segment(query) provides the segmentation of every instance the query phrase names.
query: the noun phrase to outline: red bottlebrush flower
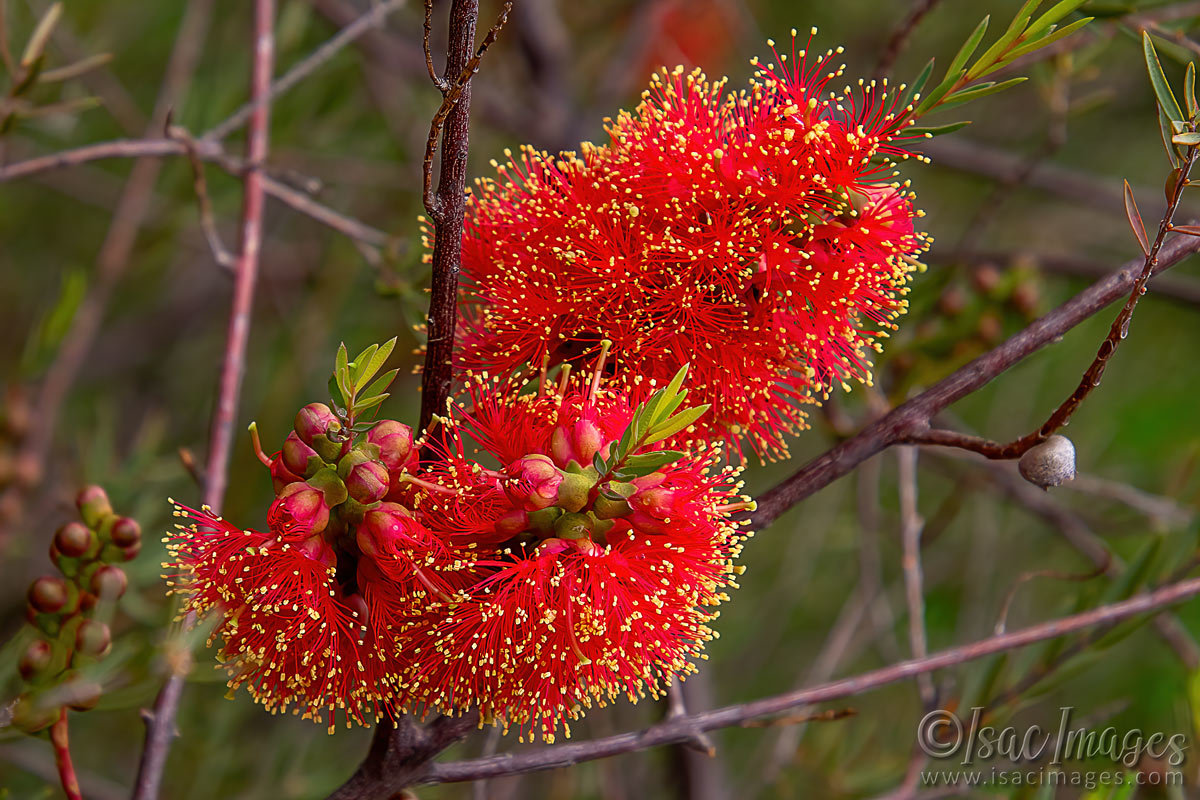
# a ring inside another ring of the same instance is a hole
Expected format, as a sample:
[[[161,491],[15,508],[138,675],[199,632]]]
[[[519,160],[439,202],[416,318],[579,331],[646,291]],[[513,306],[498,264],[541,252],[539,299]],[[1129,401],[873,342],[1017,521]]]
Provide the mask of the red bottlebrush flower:
[[[603,339],[611,340],[615,374],[635,400],[642,400],[689,362],[694,400],[711,404],[712,412],[696,428],[695,440],[746,440],[764,456],[786,454],[785,437],[804,425],[804,408],[850,380],[870,381],[871,353],[905,307],[906,282],[927,242],[913,228],[912,196],[905,185],[893,183],[890,157],[901,152],[909,112],[873,83],[858,94],[829,95],[826,84],[843,73],[831,63],[833,52],[812,58],[801,51],[774,68],[761,68],[746,93],[724,95],[725,85],[682,70],[659,73],[634,114],[622,113],[609,127],[610,143],[556,156],[527,149],[498,170],[498,179],[481,181],[471,198],[461,260],[467,287],[461,322],[461,368],[513,374],[541,365],[593,361]]]
[[[413,502],[413,515],[431,530],[466,545],[473,582],[437,613],[407,619],[402,654],[410,661],[408,685],[412,704],[453,714],[471,708],[549,740],[585,709],[623,695],[633,699],[660,692],[667,683],[694,670],[693,662],[712,633],[707,624],[732,583],[741,537],[731,512],[746,507],[733,471],[715,469],[716,451],[681,458],[627,484],[563,454],[554,458],[545,453],[586,420],[584,440],[591,443],[593,430],[601,432],[593,451],[611,452],[635,413],[627,396],[571,384],[564,393],[518,394],[511,384],[473,381],[468,396],[474,401],[461,428],[481,443],[483,454],[497,457],[526,448],[526,455],[509,460],[501,473],[478,467],[453,435],[446,463],[421,475]],[[633,498],[630,504],[615,504],[601,496],[609,491]]]
[[[167,583],[186,599],[181,612],[221,615],[213,636],[222,640],[220,656],[230,674],[230,688],[245,686],[255,699],[273,712],[289,710],[322,722],[327,711],[331,730],[340,711],[348,722],[367,724],[383,715],[391,715],[404,704],[397,658],[392,654],[394,633],[386,619],[363,615],[369,604],[356,593],[348,593],[337,581],[334,552],[318,535],[299,543],[282,541],[274,534],[240,529],[207,512],[177,506],[176,514],[195,521],[166,538],[174,572]],[[393,615],[400,614],[402,604],[413,602],[403,594],[393,598]],[[372,592],[373,587],[358,587],[364,593]]]

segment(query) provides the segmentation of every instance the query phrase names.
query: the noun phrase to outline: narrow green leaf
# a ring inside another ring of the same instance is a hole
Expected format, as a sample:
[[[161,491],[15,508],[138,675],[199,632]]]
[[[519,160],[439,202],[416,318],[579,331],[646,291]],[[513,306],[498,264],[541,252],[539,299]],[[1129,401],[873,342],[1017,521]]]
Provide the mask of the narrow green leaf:
[[[689,370],[689,365],[684,365],[675,375],[664,391],[666,396],[673,399],[678,395],[680,390]]]
[[[1027,77],[1017,77],[998,83],[987,83],[965,89],[948,97],[939,107],[944,110],[962,105],[973,100],[997,93],[1026,81]]]
[[[931,58],[907,90],[900,105],[901,108],[907,108],[923,90],[931,76],[935,65],[935,60]]]
[[[669,419],[684,402],[688,393],[686,389],[668,402],[661,403],[657,410],[656,415],[658,419],[655,424],[661,424]]]
[[[366,373],[371,360],[379,346],[373,343],[363,351],[353,360],[349,363],[351,370],[351,382],[356,391],[370,378]]]
[[[904,137],[925,137],[927,133],[930,138],[954,132],[963,128],[972,123],[969,121],[961,121],[940,126],[928,127],[913,126],[904,130]]]
[[[947,75],[943,82],[936,87],[931,93],[922,100],[914,113],[914,116],[920,116],[934,106],[938,104],[941,100],[958,82],[965,75],[961,70],[959,73]]]
[[[388,392],[362,400],[356,400],[355,409],[356,412],[362,412],[378,406],[390,396]]]
[[[641,476],[648,475],[664,465],[674,462],[685,455],[681,451],[663,450],[640,454],[630,457],[622,467],[623,472]]]
[[[947,70],[947,75],[958,72],[964,68],[968,59],[972,56],[984,37],[990,20],[990,15],[986,15],[977,26],[958,51]]]
[[[1184,96],[1188,119],[1195,120],[1200,114],[1200,105],[1198,105],[1195,93],[1195,81],[1196,77],[1195,64],[1189,61],[1185,71]]]
[[[1025,32],[1026,37],[1031,37],[1051,27],[1084,4],[1088,0],[1062,0],[1051,8],[1028,27]]]
[[[356,390],[361,390],[378,372],[385,364],[393,351],[398,338],[394,337],[392,339],[378,346],[373,345],[366,359],[361,357],[355,360],[360,364],[359,374],[356,378],[355,383]]]
[[[711,407],[706,404],[685,410],[650,430],[645,444],[653,444],[663,440],[683,430],[700,418]]]
[[[328,389],[331,400],[336,402],[341,393],[336,373],[330,375],[328,383]]]
[[[1125,209],[1130,225],[1138,240],[1144,255],[1149,255],[1150,249],[1150,244],[1143,220],[1137,207],[1136,201],[1130,185],[1126,179],[1124,186],[1124,201]]]
[[[653,419],[662,400],[665,395],[665,389],[661,389],[657,391],[635,411],[634,420],[636,422]]]
[[[1024,30],[1036,9],[1041,4],[1042,0],[1027,0],[1014,17],[1005,33],[1018,32]]]
[[[366,390],[361,393],[360,397],[364,399],[375,396],[385,391],[398,374],[399,369],[393,369],[376,379]]]
[[[1177,134],[1172,137],[1172,142],[1177,145],[1192,146],[1200,144],[1200,132],[1189,132]]]
[[[1179,168],[1179,163],[1178,156],[1172,143],[1172,139],[1175,134],[1172,128],[1172,122],[1160,104],[1156,103],[1158,113],[1160,132],[1163,145],[1173,168]]]
[[[1166,79],[1149,33],[1143,31],[1143,48],[1149,76],[1159,104],[1171,120],[1183,120],[1182,113]]]
[[[335,357],[335,372],[339,372],[347,368],[348,364],[348,353],[344,342],[340,344]]]
[[[50,36],[62,15],[63,5],[60,1],[50,6],[41,18],[29,39],[20,60],[20,67],[27,69],[43,55]]]
[[[596,452],[593,457],[593,466],[601,476],[608,472],[608,467],[605,461],[599,452]]]
[[[1086,17],[1045,35],[1040,35],[1036,40],[1028,42],[1010,51],[995,68],[1007,65],[1021,57],[1036,51],[1073,33],[1093,20],[1093,17]],[[985,74],[989,73],[993,70],[988,70]]]
[[[1021,34],[1021,28],[1010,28],[965,72],[969,81],[988,73],[1001,57],[1007,53],[1009,49]]]
[[[51,70],[46,70],[41,76],[41,83],[62,82],[77,77],[105,64],[112,60],[112,53],[102,53],[85,58],[68,65]]]

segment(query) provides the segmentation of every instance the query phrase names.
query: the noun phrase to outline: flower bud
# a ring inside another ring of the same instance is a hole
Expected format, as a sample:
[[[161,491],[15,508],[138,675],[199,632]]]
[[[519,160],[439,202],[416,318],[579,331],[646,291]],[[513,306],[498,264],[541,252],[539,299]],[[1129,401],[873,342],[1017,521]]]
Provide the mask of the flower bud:
[[[564,467],[573,461],[583,466],[590,465],[596,453],[601,451],[607,443],[604,434],[596,421],[585,416],[577,421],[569,428],[563,425],[556,428],[552,435],[550,450],[555,462]]]
[[[370,429],[367,434],[367,441],[378,446],[380,450],[378,458],[387,468],[390,475],[394,476],[414,464],[416,457],[412,431],[410,427],[394,420],[384,420]]]
[[[328,406],[322,403],[312,403],[305,406],[297,413],[294,423],[294,430],[301,442],[310,446],[318,435],[326,435],[331,431],[337,432],[341,430],[341,423]]]
[[[514,503],[519,504],[528,511],[534,511],[549,507],[557,501],[558,489],[563,480],[563,472],[545,455],[538,454],[527,456],[512,463],[507,470],[507,474],[516,481],[505,486],[505,492]]]
[[[596,482],[595,470],[589,470],[590,474],[582,473],[567,472],[563,475],[562,480],[558,487],[556,498],[556,504],[567,511],[576,512],[580,511],[587,505],[591,492]]]
[[[67,557],[76,558],[82,557],[98,543],[98,538],[94,532],[80,522],[72,521],[59,528],[54,537],[54,545],[60,554]]]
[[[112,565],[104,565],[92,577],[90,583],[91,592],[98,597],[110,600],[114,600],[122,596],[127,589],[128,579],[125,572],[119,567]]]
[[[47,671],[53,661],[53,647],[47,640],[38,639],[31,643],[24,652],[19,662],[19,672],[24,680],[30,681]]]
[[[29,733],[36,733],[52,725],[58,718],[61,709],[48,707],[31,694],[27,693],[19,698],[12,708],[12,725],[19,730]]]
[[[111,648],[111,631],[105,623],[90,619],[85,619],[79,627],[76,633],[76,648],[79,653],[88,656],[100,657],[107,654]]]
[[[273,490],[277,496],[287,485],[304,480],[304,477],[293,472],[287,468],[281,453],[272,460],[270,471],[272,482]]]
[[[111,537],[112,543],[121,548],[127,548],[141,545],[141,529],[136,520],[128,517],[120,517],[111,528]]]
[[[369,505],[382,499],[389,491],[389,476],[388,469],[382,461],[374,460],[360,450],[352,450],[339,464],[338,473],[345,483],[349,496],[360,504]]]
[[[554,527],[556,537],[566,540],[574,540],[590,538],[593,527],[592,519],[586,514],[570,512],[562,514],[555,522]]]
[[[555,522],[564,512],[558,507],[553,506],[528,513],[527,530],[532,533],[544,537],[553,535]]]
[[[411,515],[407,509],[396,503],[386,502],[367,512],[356,530],[356,541],[361,551],[366,555],[373,558],[392,555],[409,550],[414,541],[411,533],[420,528],[420,524]]]
[[[281,452],[282,461],[288,472],[297,476],[302,480],[312,475],[325,464],[314,449],[303,441],[294,430],[285,439]]]
[[[289,540],[305,539],[324,530],[329,523],[330,510],[323,492],[304,482],[297,482],[287,485],[271,506],[268,513],[268,522],[272,530],[281,534]]]
[[[103,488],[97,485],[91,485],[82,490],[77,496],[76,505],[86,525],[91,528],[97,527],[104,517],[112,514],[112,508],[107,495]]]
[[[36,613],[51,614],[60,612],[67,606],[70,599],[68,585],[62,578],[45,576],[37,579],[31,584],[27,597],[30,606]]]
[[[1021,475],[1028,481],[1044,489],[1061,484],[1074,478],[1076,473],[1076,453],[1072,442],[1066,437],[1059,435],[1052,435],[1043,442],[1031,448],[1021,456],[1018,466]]]
[[[76,711],[87,711],[95,708],[99,701],[103,691],[102,687],[97,681],[85,680],[77,676],[73,676],[63,683],[63,690],[68,707]]]
[[[495,529],[497,533],[509,537],[516,536],[526,531],[529,523],[529,515],[524,509],[516,508],[510,511],[500,518],[495,523]]]

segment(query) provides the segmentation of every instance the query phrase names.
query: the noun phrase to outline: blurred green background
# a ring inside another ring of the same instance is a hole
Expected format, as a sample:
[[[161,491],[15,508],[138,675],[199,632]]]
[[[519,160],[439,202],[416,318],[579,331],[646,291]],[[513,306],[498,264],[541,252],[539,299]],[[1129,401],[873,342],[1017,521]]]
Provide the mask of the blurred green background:
[[[172,611],[161,582],[159,533],[172,523],[166,497],[197,504],[200,492],[180,460],[181,447],[203,461],[233,282],[206,246],[188,161],[166,159],[130,257],[121,266],[100,325],[59,415],[42,480],[17,496],[18,454],[30,430],[46,423],[37,393],[82,297],[102,283],[96,260],[132,163],[107,160],[0,185],[0,361],[7,390],[0,476],[6,483],[0,551],[0,686],[0,704],[19,691],[15,670],[28,581],[51,570],[45,549],[84,482],[102,482],[118,511],[141,520],[148,543],[130,571],[133,588],[121,601],[109,689],[98,710],[72,716],[72,747],[88,798],[126,797],[143,739],[139,709],[151,704],[163,678],[162,646]],[[933,165],[906,164],[935,242],[927,271],[913,282],[912,309],[880,359],[877,402],[902,400],[1041,314],[1138,252],[1120,202],[1123,177],[1135,187],[1148,227],[1160,216],[1167,168],[1136,31],[1151,22],[1164,37],[1164,68],[1178,86],[1192,33],[1200,38],[1200,3],[1102,3],[1084,9],[1102,15],[1069,50],[1021,69],[1031,80],[1004,94],[943,114],[938,121],[974,120],[967,129],[930,145]],[[1177,575],[1194,552],[1200,429],[1197,419],[1200,276],[1185,262],[1148,295],[1105,380],[1069,426],[1086,480],[1031,499],[1011,464],[992,470],[947,454],[921,453],[919,477],[929,638],[933,650],[989,636],[1013,587],[1010,629],[1089,607]],[[414,369],[427,282],[418,227],[421,152],[437,99],[420,62],[420,10],[410,2],[379,31],[345,50],[272,105],[270,169],[279,180],[388,235],[385,247],[365,247],[272,199],[268,204],[264,249],[225,515],[245,526],[263,525],[271,488],[243,430],[255,418],[269,450],[282,440],[299,405],[321,399],[337,342],[356,348],[399,334],[402,372],[385,413],[414,424],[419,401]],[[891,34],[912,6],[898,0],[594,0],[588,3],[517,0],[517,11],[474,82],[471,176],[523,141],[551,148],[603,137],[602,119],[632,104],[656,64],[697,64],[739,86],[768,38],[817,25],[819,48],[846,45],[847,76],[871,76]],[[723,610],[709,660],[687,691],[692,709],[743,701],[893,662],[909,655],[900,556],[896,454],[889,452],[803,503],[747,544],[743,585]],[[528,777],[493,781],[475,797],[872,797],[903,784],[922,707],[913,682],[904,682],[830,706],[857,712],[846,719],[716,733],[717,758],[666,748]],[[211,652],[200,647],[185,693],[164,786],[165,797],[321,798],[348,776],[367,750],[368,730],[339,731],[263,713],[243,692],[228,700]],[[50,66],[107,51],[113,61],[82,77],[31,94],[40,105],[96,95],[100,108],[18,121],[2,139],[6,162],[94,142],[143,135],[187,3],[72,0],[51,44]],[[1076,707],[1076,720],[1195,736],[1188,687],[1194,670],[1145,624],[1116,641],[1092,644],[997,713],[1024,723],[1056,721],[1060,706]],[[1073,389],[1116,311],[1102,313],[950,410],[949,423],[1003,441],[1032,430]],[[248,96],[250,3],[216,0],[196,69],[172,120],[197,136],[232,113]],[[899,80],[912,79],[931,55],[944,65],[985,12],[1006,25],[1018,1],[936,4],[890,71]],[[277,75],[299,61],[367,7],[365,0],[279,0]],[[0,797],[58,797],[49,744],[0,728]],[[867,417],[872,400],[856,388],[795,441],[793,461],[748,469],[750,491],[764,491]],[[1093,567],[1060,533],[1081,524],[1123,560],[1147,562],[1136,581],[1021,579],[1038,569],[1080,575]],[[572,731],[578,740],[643,726],[663,716],[664,707],[648,701],[593,713]],[[205,170],[217,227],[228,248],[235,245],[241,182],[211,165]],[[992,697],[1016,685],[1075,639],[1015,653],[998,670]],[[995,664],[982,661],[935,675],[941,703],[954,706]],[[46,4],[6,0],[9,45],[18,52]],[[522,746],[481,734],[452,749],[453,758]],[[468,785],[420,788],[420,797],[470,797]],[[1184,625],[1200,636],[1200,604],[1179,609]],[[862,614],[860,576],[881,589]],[[1200,200],[1186,198],[1185,217],[1200,213]],[[1195,751],[1183,770],[1195,786]],[[832,628],[847,635],[829,647]]]

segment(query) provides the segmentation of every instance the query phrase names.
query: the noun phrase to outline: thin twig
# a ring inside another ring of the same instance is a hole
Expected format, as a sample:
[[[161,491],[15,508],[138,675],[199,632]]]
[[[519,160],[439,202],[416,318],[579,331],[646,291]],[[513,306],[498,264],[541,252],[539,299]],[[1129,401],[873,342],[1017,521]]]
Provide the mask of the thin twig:
[[[220,512],[228,479],[228,470],[238,403],[245,366],[245,360],[262,239],[265,192],[263,171],[269,146],[269,102],[256,102],[249,121],[240,241],[230,319],[215,409],[213,415],[205,477],[204,501],[216,514]],[[157,796],[170,745],[174,735],[175,720],[187,666],[179,666],[174,669],[159,694],[152,714],[147,718],[145,742],[133,800],[154,800]],[[270,90],[274,58],[274,0],[255,0],[251,86],[251,97],[257,101],[264,99]]]
[[[938,4],[939,0],[915,0],[907,15],[889,37],[874,71],[875,79],[880,79],[890,74],[893,65],[907,44],[909,39],[924,17]]]
[[[910,441],[928,427],[932,417],[960,399],[975,391],[1028,356],[1050,343],[1083,321],[1130,292],[1138,278],[1143,260],[1138,259],[1088,288],[993,349],[982,355],[810,462],[784,481],[757,498],[757,509],[751,516],[753,528],[762,529],[794,505],[853,469],[864,460],[894,444]],[[1181,236],[1163,244],[1155,270],[1161,272],[1200,250],[1200,237]]]
[[[441,783],[476,780],[570,766],[586,761],[683,741],[696,729],[711,730],[742,724],[747,721],[782,714],[796,708],[853,696],[896,682],[1015,649],[1166,608],[1200,594],[1200,578],[1194,578],[1091,610],[938,652],[923,659],[911,659],[851,677],[813,687],[665,721],[643,730],[593,740],[539,748],[526,752],[465,761],[429,764],[415,778],[413,783]]]
[[[1168,234],[1173,228],[1172,222],[1192,168],[1200,152],[1200,147],[1189,147],[1182,164],[1166,210],[1160,222],[1156,238],[1146,254],[1143,263],[1126,302],[1112,324],[1095,357],[1071,395],[1063,401],[1038,429],[1006,444],[1001,444],[978,437],[956,434],[950,431],[927,431],[914,434],[913,442],[924,444],[937,444],[971,450],[994,460],[1007,460],[1017,458],[1067,424],[1082,403],[1100,383],[1110,359],[1127,335],[1133,314],[1158,263],[1158,256]]]
[[[168,125],[167,136],[182,142],[186,149],[187,158],[193,174],[193,189],[197,199],[201,229],[204,235],[214,259],[219,266],[230,270],[234,269],[236,260],[224,245],[217,228],[208,191],[203,165],[197,155],[195,142],[184,128]]]
[[[917,504],[917,492],[916,447],[903,447],[898,449],[898,475],[902,549],[902,567],[905,583],[910,647],[912,658],[924,658],[928,652],[924,615],[923,573],[921,563],[921,535],[924,523],[919,514]],[[921,674],[917,678],[921,701],[926,709],[931,708],[935,701],[935,690],[931,677],[927,674]]]

